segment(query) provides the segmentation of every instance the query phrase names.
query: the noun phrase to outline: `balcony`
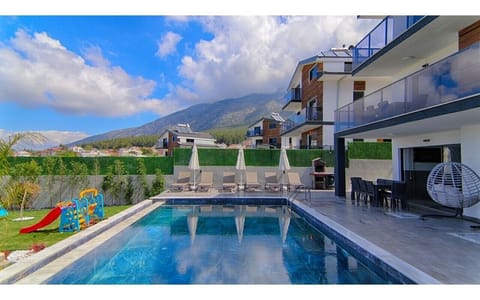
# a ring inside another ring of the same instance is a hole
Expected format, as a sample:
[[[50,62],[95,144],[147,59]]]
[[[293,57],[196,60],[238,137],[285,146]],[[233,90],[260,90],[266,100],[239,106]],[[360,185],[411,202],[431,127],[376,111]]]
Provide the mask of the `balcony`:
[[[388,119],[416,111],[448,103],[475,95],[480,93],[480,59],[480,43],[476,43],[470,47],[445,58],[438,62],[360,99],[338,109],[335,113],[335,133],[364,125]]]
[[[358,67],[381,49],[391,42],[424,17],[422,16],[389,16],[385,18],[356,45],[353,51],[353,70],[355,71]]]
[[[318,127],[323,121],[323,112],[322,107],[318,107],[314,106],[315,107],[307,107],[301,110],[301,112],[291,117],[283,123],[280,133],[281,135],[295,129],[302,129],[303,126],[310,127]],[[307,131],[312,128],[308,128]]]
[[[295,88],[292,88],[287,94],[284,98],[286,103],[282,109],[282,110],[287,111],[296,111],[300,110],[302,98],[302,89],[299,87]]]
[[[246,136],[247,137],[259,137],[263,136],[263,130],[261,129],[251,129],[247,131]]]

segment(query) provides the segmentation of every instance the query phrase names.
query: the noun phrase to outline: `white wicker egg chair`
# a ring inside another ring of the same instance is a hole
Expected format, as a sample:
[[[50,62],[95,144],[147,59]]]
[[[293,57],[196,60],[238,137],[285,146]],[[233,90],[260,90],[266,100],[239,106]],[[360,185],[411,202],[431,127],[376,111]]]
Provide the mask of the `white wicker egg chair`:
[[[430,172],[427,181],[427,192],[434,201],[442,205],[456,209],[455,217],[463,214],[463,208],[471,207],[480,201],[480,177],[470,168],[464,164],[453,162],[447,162],[436,165]]]

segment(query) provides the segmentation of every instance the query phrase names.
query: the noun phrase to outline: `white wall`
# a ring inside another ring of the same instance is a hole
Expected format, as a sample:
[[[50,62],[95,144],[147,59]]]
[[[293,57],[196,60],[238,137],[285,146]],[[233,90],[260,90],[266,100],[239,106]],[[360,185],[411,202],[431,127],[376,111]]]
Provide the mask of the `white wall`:
[[[478,125],[466,126],[461,129],[461,151],[462,163],[473,169],[480,177],[480,157],[478,153],[480,150],[480,138],[478,133],[480,132],[480,124],[476,124]],[[480,203],[473,206],[464,210],[464,215],[473,217],[480,218]]]

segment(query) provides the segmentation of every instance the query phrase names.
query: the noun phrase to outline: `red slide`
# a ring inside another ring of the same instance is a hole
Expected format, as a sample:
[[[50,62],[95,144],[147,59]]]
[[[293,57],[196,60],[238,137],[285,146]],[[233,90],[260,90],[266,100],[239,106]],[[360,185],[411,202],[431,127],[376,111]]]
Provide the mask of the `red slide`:
[[[23,227],[25,228],[20,229],[20,233],[29,233],[37,230],[50,224],[56,220],[61,214],[61,210],[62,211],[60,207],[55,207],[41,220],[37,223],[28,227]]]

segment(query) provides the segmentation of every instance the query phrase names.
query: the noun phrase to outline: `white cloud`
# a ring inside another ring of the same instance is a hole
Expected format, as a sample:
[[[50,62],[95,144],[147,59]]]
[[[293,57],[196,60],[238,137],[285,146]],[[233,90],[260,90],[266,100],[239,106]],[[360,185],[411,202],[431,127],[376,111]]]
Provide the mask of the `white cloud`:
[[[202,40],[195,44],[194,55],[184,56],[178,70],[184,81],[180,84],[171,88],[171,92],[164,100],[180,99],[181,102],[192,104],[205,101],[214,101],[226,98],[236,97],[251,93],[269,93],[281,90],[286,90],[288,83],[298,62],[315,55],[321,51],[334,47],[348,46],[357,43],[379,20],[359,20],[354,16],[296,16],[286,17],[264,16],[229,16],[225,17],[200,17],[192,19],[201,23],[205,31],[211,33],[214,37],[210,41]]]
[[[162,38],[161,41],[157,42],[158,48],[156,55],[162,58],[167,56],[172,53],[176,52],[176,47],[178,43],[182,40],[182,36],[180,36],[180,35],[170,31],[171,32],[167,32]]]
[[[0,44],[0,101],[15,101],[28,107],[47,106],[61,112],[82,115],[86,114],[102,116],[119,116],[128,115],[147,110],[152,110],[159,113],[165,113],[164,104],[157,99],[149,99],[156,85],[154,81],[132,76],[125,72],[121,67],[113,66],[102,56],[101,49],[94,47],[86,48],[85,57],[91,64],[87,63],[84,58],[69,50],[62,45],[60,41],[54,39],[46,33],[34,33],[33,36],[22,30],[18,30],[14,38],[10,40],[10,45]]]

